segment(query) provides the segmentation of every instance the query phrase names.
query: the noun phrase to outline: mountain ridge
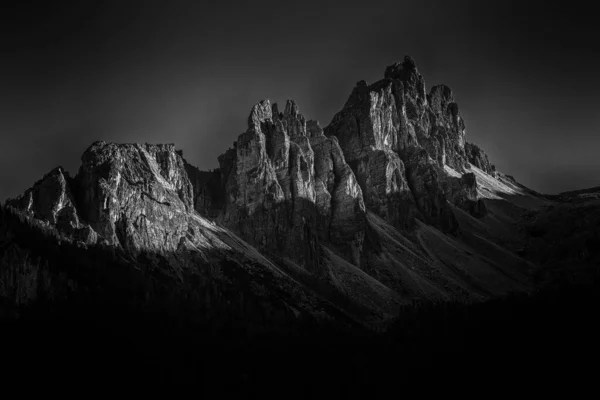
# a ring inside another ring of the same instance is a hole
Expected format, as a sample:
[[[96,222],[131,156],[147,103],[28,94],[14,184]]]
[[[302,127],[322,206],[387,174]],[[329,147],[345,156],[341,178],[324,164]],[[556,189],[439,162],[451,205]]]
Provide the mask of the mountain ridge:
[[[283,111],[266,99],[256,104],[249,113],[247,129],[230,148],[218,157],[219,168],[204,172],[189,164],[173,144],[119,144],[96,141],[84,152],[78,174],[73,178],[58,166],[19,197],[7,200],[4,206],[52,228],[78,246],[106,246],[118,249],[134,258],[148,252],[160,255],[158,264],[172,276],[175,287],[206,273],[207,264],[235,261],[232,278],[216,279],[216,286],[246,287],[249,278],[251,296],[256,298],[257,315],[270,315],[271,302],[281,309],[285,320],[303,314],[319,320],[342,317],[378,330],[393,318],[399,306],[416,301],[477,301],[518,291],[532,291],[531,262],[516,253],[523,234],[513,225],[524,211],[538,209],[551,201],[496,170],[482,149],[466,141],[465,124],[450,88],[444,85],[433,86],[429,93],[413,59],[409,57],[386,68],[384,78],[370,85],[359,80],[343,107],[325,128],[301,114],[296,102],[288,100]],[[272,293],[298,293],[296,298]],[[137,269],[145,268],[136,260]]]

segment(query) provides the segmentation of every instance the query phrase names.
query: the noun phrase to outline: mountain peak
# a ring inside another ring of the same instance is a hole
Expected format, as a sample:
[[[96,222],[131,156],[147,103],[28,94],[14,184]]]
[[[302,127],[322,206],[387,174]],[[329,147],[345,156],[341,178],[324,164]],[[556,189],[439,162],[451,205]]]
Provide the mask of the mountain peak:
[[[290,100],[287,100],[285,109],[284,114],[286,116],[291,116],[296,117],[299,113],[299,111],[298,106],[294,100],[288,99]]]
[[[405,82],[412,75],[418,74],[417,66],[414,60],[410,55],[405,55],[403,62],[396,62],[385,69],[384,77],[392,79],[399,79]]]
[[[253,106],[250,114],[248,120],[248,128],[253,129],[260,128],[261,123],[272,119],[272,109],[271,105],[270,100],[266,99],[261,101]]]
[[[74,206],[74,200],[69,185],[71,180],[68,173],[59,165],[47,173],[29,189],[15,199],[8,199],[6,203],[8,205],[23,210],[33,217],[51,224],[57,224],[61,218],[72,214],[72,209]]]

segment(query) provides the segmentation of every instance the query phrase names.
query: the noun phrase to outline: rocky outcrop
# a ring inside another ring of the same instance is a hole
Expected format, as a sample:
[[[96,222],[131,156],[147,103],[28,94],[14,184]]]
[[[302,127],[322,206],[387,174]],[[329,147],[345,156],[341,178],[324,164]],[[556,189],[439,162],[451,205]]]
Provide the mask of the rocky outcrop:
[[[273,119],[273,109],[269,101],[264,101],[254,106],[248,120],[248,130],[240,136],[235,144],[235,155],[224,159],[232,164],[222,166],[223,171],[230,171],[223,179],[226,196],[224,209],[219,218],[224,225],[232,228],[246,240],[262,249],[270,251],[284,251],[307,267],[315,265],[317,248],[315,197],[313,181],[313,173],[306,160],[311,156],[304,153],[298,145],[291,141],[284,125],[291,119],[292,115],[286,115],[284,120],[279,118],[279,112],[275,111],[277,118]],[[294,230],[289,228],[297,223],[298,229]],[[300,129],[303,124],[299,121]]]
[[[416,205],[410,191],[406,177],[404,164],[398,153],[407,153],[416,144],[416,139],[407,128],[405,116],[398,114],[396,105],[397,93],[404,88],[400,82],[378,85],[371,88],[362,80],[353,91],[342,111],[335,116],[332,122],[324,131],[327,135],[338,139],[348,162],[355,173],[364,195],[366,207],[397,225],[406,226],[416,214]]]
[[[53,224],[61,223],[72,228],[76,228],[79,224],[77,216],[75,212],[75,204],[70,186],[71,179],[66,171],[61,167],[57,167],[49,172],[22,195],[15,199],[8,200],[7,204],[26,211],[35,218]]]
[[[407,176],[411,189],[419,210],[430,222],[438,226],[445,232],[453,232],[457,230],[458,224],[450,207],[447,198],[441,170],[433,162],[426,150],[420,149],[412,154],[408,161],[410,168],[408,169]]]
[[[314,149],[314,158],[316,201],[318,220],[317,230],[321,239],[325,243],[331,243],[346,252],[350,251],[350,260],[356,265],[360,264],[360,253],[364,236],[365,224],[365,207],[362,190],[351,168],[346,162],[343,152],[336,138],[325,136],[317,122],[309,121],[310,146]]]
[[[428,128],[419,139],[430,154],[438,163],[442,167],[446,165],[460,172],[464,172],[468,167],[464,149],[465,141],[465,124],[459,112],[458,106],[453,97],[452,91],[446,85],[439,85],[433,87],[428,97],[428,102],[429,106],[427,112],[428,120],[426,124]]]
[[[422,76],[418,71],[414,60],[409,56],[405,56],[403,62],[397,62],[390,66],[386,67],[384,75],[385,79],[401,81],[403,85],[397,87],[403,89],[402,96],[408,120],[415,121],[422,117],[423,111],[427,104],[427,100],[425,89],[425,83]]]
[[[268,252],[287,256],[308,270],[316,270],[319,260],[321,242],[337,245],[348,258],[358,263],[358,254],[361,243],[361,233],[364,229],[364,207],[361,190],[352,171],[347,164],[337,140],[325,137],[317,121],[307,121],[293,101],[288,101],[284,112],[279,112],[277,105],[265,100],[254,106],[248,120],[248,130],[240,135],[233,148],[219,158],[222,190],[225,195],[224,207],[217,218],[221,223],[239,233],[244,239]]]
[[[467,159],[470,163],[477,167],[491,176],[496,177],[497,172],[495,166],[491,164],[486,153],[480,148],[476,145],[465,141],[465,146],[464,146]]]
[[[487,207],[483,199],[479,195],[479,187],[475,173],[465,173],[459,178],[445,175],[444,191],[450,202],[455,205],[468,212],[472,215],[477,218],[484,216],[487,212]]]
[[[138,251],[150,249],[161,251],[170,251],[176,249],[187,232],[187,213],[192,210],[194,201],[192,186],[187,176],[181,156],[176,153],[173,145],[160,145],[120,144],[96,142],[84,152],[80,169],[76,179],[79,190],[77,198],[80,214],[100,236],[104,240],[109,244],[117,244],[130,251]]]
[[[194,172],[193,168],[185,163],[180,152],[175,150],[174,145],[118,144],[100,141],[93,144],[82,155],[82,163],[76,177],[72,178],[60,167],[53,170],[18,198],[7,202],[9,206],[28,213],[31,217],[45,222],[66,236],[89,245],[97,243],[120,248],[134,254],[149,251],[164,253],[175,251],[181,248],[201,245],[209,239],[199,231],[198,221],[193,218],[194,205],[205,204],[213,199],[213,195],[203,197],[201,193],[195,192],[187,172]],[[211,173],[200,173],[191,174],[196,182],[201,181],[206,186],[212,184]]]
[[[72,188],[74,181],[62,167],[57,167],[49,172],[22,195],[16,198],[7,201],[7,205],[24,211],[33,218],[58,227],[64,233],[86,243],[95,243],[96,235],[89,225],[80,220],[77,212],[75,199]]]
[[[407,227],[411,224],[413,219],[418,213],[415,202],[407,182],[404,164],[396,153],[386,149],[370,151],[365,157],[355,161],[356,173],[363,191],[367,208],[376,213],[395,226]]]
[[[447,202],[448,198],[457,205],[474,200],[469,195],[473,192],[465,189],[458,181],[453,183],[445,170],[446,166],[461,173],[468,173],[470,167],[465,148],[465,125],[450,89],[444,85],[435,86],[426,94],[424,80],[412,59],[407,56],[403,61],[387,67],[383,79],[371,85],[360,80],[343,108],[325,129],[326,134],[337,137],[347,159],[361,184],[367,208],[396,225],[409,225],[411,220],[417,217],[452,232],[458,225]]]

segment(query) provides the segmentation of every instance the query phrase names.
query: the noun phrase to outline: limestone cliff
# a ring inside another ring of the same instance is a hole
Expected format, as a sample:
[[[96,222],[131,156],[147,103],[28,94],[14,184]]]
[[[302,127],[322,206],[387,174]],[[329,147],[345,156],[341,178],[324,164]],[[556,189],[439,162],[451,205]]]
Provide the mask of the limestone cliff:
[[[183,165],[182,159],[175,152],[174,145],[119,145],[112,143],[96,142],[84,152],[80,169],[76,180],[79,209],[81,215],[100,236],[110,244],[118,244],[128,250],[138,250],[151,249],[163,251],[175,250],[188,229],[187,214],[193,207],[193,191]]]
[[[469,159],[465,150],[465,125],[451,91],[447,86],[441,85],[433,87],[428,95],[425,91],[425,83],[413,60],[407,56],[402,63],[396,63],[386,68],[383,79],[371,85],[363,81],[359,82],[341,111],[333,117],[332,121],[325,129],[326,134],[337,137],[347,159],[354,171],[366,197],[366,207],[397,226],[408,226],[414,217],[423,219],[451,233],[459,227],[447,200],[470,209],[477,198],[473,194],[473,180],[470,186],[464,184],[468,178],[462,180],[447,173],[445,166],[460,173],[468,173],[470,166],[469,161],[481,160],[484,164],[483,158],[469,147]]]
[[[96,243],[97,236],[91,227],[80,219],[77,212],[75,198],[72,189],[74,181],[62,167],[57,167],[49,172],[22,195],[15,199],[8,200],[7,204],[11,206],[24,211],[30,216],[47,224],[56,226],[62,231],[86,243]]]
[[[351,261],[358,263],[365,222],[365,209],[361,189],[336,139],[326,137],[316,121],[307,121],[293,101],[287,102],[284,112],[279,112],[277,105],[265,100],[254,106],[249,117],[247,131],[240,135],[233,148],[219,158],[222,184],[222,192],[226,193],[224,206],[217,219],[239,234],[246,240],[264,250],[288,257],[308,270],[317,271],[322,243],[332,243]]]

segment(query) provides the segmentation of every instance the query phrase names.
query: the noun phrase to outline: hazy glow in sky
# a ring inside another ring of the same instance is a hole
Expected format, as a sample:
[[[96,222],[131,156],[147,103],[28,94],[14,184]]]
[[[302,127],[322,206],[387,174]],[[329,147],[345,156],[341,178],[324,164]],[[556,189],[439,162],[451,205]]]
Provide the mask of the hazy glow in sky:
[[[596,97],[600,90],[599,29],[588,6],[570,3],[568,11],[541,1],[492,3],[477,1],[367,1],[330,3],[326,1],[209,3],[188,1],[89,1],[31,4],[3,11],[1,18],[0,115],[0,199],[19,194],[57,164],[76,174],[81,153],[95,140],[126,142],[176,143],[190,162],[203,169],[217,167],[217,156],[226,150],[246,127],[247,116],[253,104],[266,98],[281,104],[292,97],[308,119],[318,119],[324,127],[345,102],[357,80],[373,82],[383,77],[385,67],[410,53],[429,87],[443,82],[452,88],[466,123],[468,139],[484,148],[499,170],[515,176],[521,183],[547,193],[600,185],[595,173],[600,169],[600,136],[596,134],[599,120]]]

